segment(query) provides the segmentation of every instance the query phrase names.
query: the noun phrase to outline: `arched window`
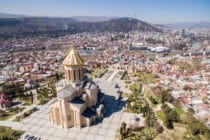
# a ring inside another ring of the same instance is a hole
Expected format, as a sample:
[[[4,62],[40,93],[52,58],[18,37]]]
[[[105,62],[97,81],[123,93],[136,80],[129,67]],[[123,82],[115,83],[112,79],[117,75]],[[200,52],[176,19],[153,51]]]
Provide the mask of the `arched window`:
[[[71,78],[70,70],[68,70],[68,78],[66,79],[70,80]]]
[[[74,74],[73,78],[74,76],[73,80],[76,80],[76,73],[74,69],[73,72],[73,76]]]

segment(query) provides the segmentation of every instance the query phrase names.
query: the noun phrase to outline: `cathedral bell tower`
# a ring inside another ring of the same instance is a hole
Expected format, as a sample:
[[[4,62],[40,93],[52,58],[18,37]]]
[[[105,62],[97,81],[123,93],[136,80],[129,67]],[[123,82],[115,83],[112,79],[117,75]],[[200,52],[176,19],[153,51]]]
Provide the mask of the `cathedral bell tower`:
[[[82,79],[84,75],[84,68],[83,70],[84,62],[82,58],[81,58],[74,48],[72,48],[67,56],[64,60],[63,62],[65,73],[65,79],[68,80],[74,81],[78,81],[82,80]]]

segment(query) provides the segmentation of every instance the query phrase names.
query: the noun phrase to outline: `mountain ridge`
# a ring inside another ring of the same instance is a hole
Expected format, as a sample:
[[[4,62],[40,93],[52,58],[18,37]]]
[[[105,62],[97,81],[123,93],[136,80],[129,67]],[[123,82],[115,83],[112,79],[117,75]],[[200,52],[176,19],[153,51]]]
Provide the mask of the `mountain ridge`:
[[[0,19],[3,18],[62,18],[64,19],[71,18],[80,22],[94,22],[107,21],[113,19],[119,18],[123,18],[124,17],[110,16],[71,16],[67,17],[66,15],[66,17],[58,16],[34,16],[30,15],[18,14],[6,13],[0,12]],[[166,23],[151,23],[149,24],[160,26],[158,25],[163,26],[180,25],[185,25],[190,24],[188,25],[195,24],[210,24],[210,22],[206,21],[202,21],[198,22],[182,22]]]
[[[68,19],[66,18],[71,18],[80,22],[94,22],[107,21],[111,19],[117,18],[119,17],[105,16],[73,16],[67,17],[51,16],[53,17],[49,16],[34,16],[19,14],[2,13],[0,13],[0,14],[0,19],[5,18],[64,18]]]
[[[20,18],[29,17],[33,17],[31,16],[20,14],[16,14],[4,13],[0,13],[0,18]]]
[[[132,18],[126,17],[120,18],[116,18],[105,21],[92,22],[84,21],[78,21],[73,18],[60,18],[40,17],[29,17],[25,18],[0,18],[0,39],[2,40],[14,37],[17,38],[21,37],[34,36],[52,36],[54,37],[68,34],[72,34],[86,32],[128,32],[134,30],[144,31],[147,32],[147,31],[162,32],[162,30],[151,25],[150,24],[140,20]]]

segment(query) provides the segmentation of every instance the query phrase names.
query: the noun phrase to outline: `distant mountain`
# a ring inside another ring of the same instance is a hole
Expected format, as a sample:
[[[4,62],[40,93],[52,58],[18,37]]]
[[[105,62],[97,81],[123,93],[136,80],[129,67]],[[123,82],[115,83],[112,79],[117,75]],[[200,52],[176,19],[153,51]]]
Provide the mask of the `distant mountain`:
[[[79,21],[74,18],[58,18],[38,17],[29,17],[25,18],[1,18],[0,21],[0,40],[9,38],[13,37],[20,38],[18,37],[35,36],[50,36],[54,37],[68,34],[72,34],[86,32],[106,32],[104,31],[111,32],[128,32],[133,30],[146,31],[150,31],[161,32],[161,30],[145,22],[132,18],[117,18],[109,20],[103,21],[91,22],[83,21]]]
[[[118,17],[113,17],[99,16],[72,16],[74,17],[70,17],[72,18],[76,20],[76,21],[83,22],[97,22],[106,21],[117,18]]]
[[[146,31],[153,31],[160,32],[161,30],[145,22],[133,18],[129,18],[125,17],[124,18],[120,18],[112,19],[107,21],[97,22],[81,22],[70,24],[69,29],[76,28],[80,30],[79,32],[103,32],[107,31],[112,32],[128,32],[133,30]]]
[[[163,24],[164,27],[169,28],[174,28],[178,29],[187,28],[210,28],[210,22],[198,22],[196,23],[177,23],[167,24]]]
[[[67,18],[71,18],[77,21],[82,22],[94,22],[107,21],[118,17],[114,17],[98,16],[74,16],[72,17],[65,17],[67,20]],[[32,16],[26,15],[16,14],[0,13],[0,19],[3,18],[34,18],[39,16]],[[60,17],[50,17],[44,16],[39,18],[45,18],[43,17],[48,18],[62,18]]]
[[[26,15],[12,14],[4,13],[0,13],[0,18],[19,18],[30,17]]]

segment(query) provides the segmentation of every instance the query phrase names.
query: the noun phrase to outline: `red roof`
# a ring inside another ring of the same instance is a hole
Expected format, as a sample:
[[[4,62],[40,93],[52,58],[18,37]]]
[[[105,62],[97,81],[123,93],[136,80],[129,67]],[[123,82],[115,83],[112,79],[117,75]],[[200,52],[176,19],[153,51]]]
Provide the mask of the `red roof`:
[[[4,93],[2,93],[1,92],[0,97],[8,97],[8,95]]]
[[[0,96],[0,100],[0,104],[8,103],[12,101],[12,99],[8,98],[10,96],[4,93],[1,93]],[[1,99],[3,96],[5,98]]]

